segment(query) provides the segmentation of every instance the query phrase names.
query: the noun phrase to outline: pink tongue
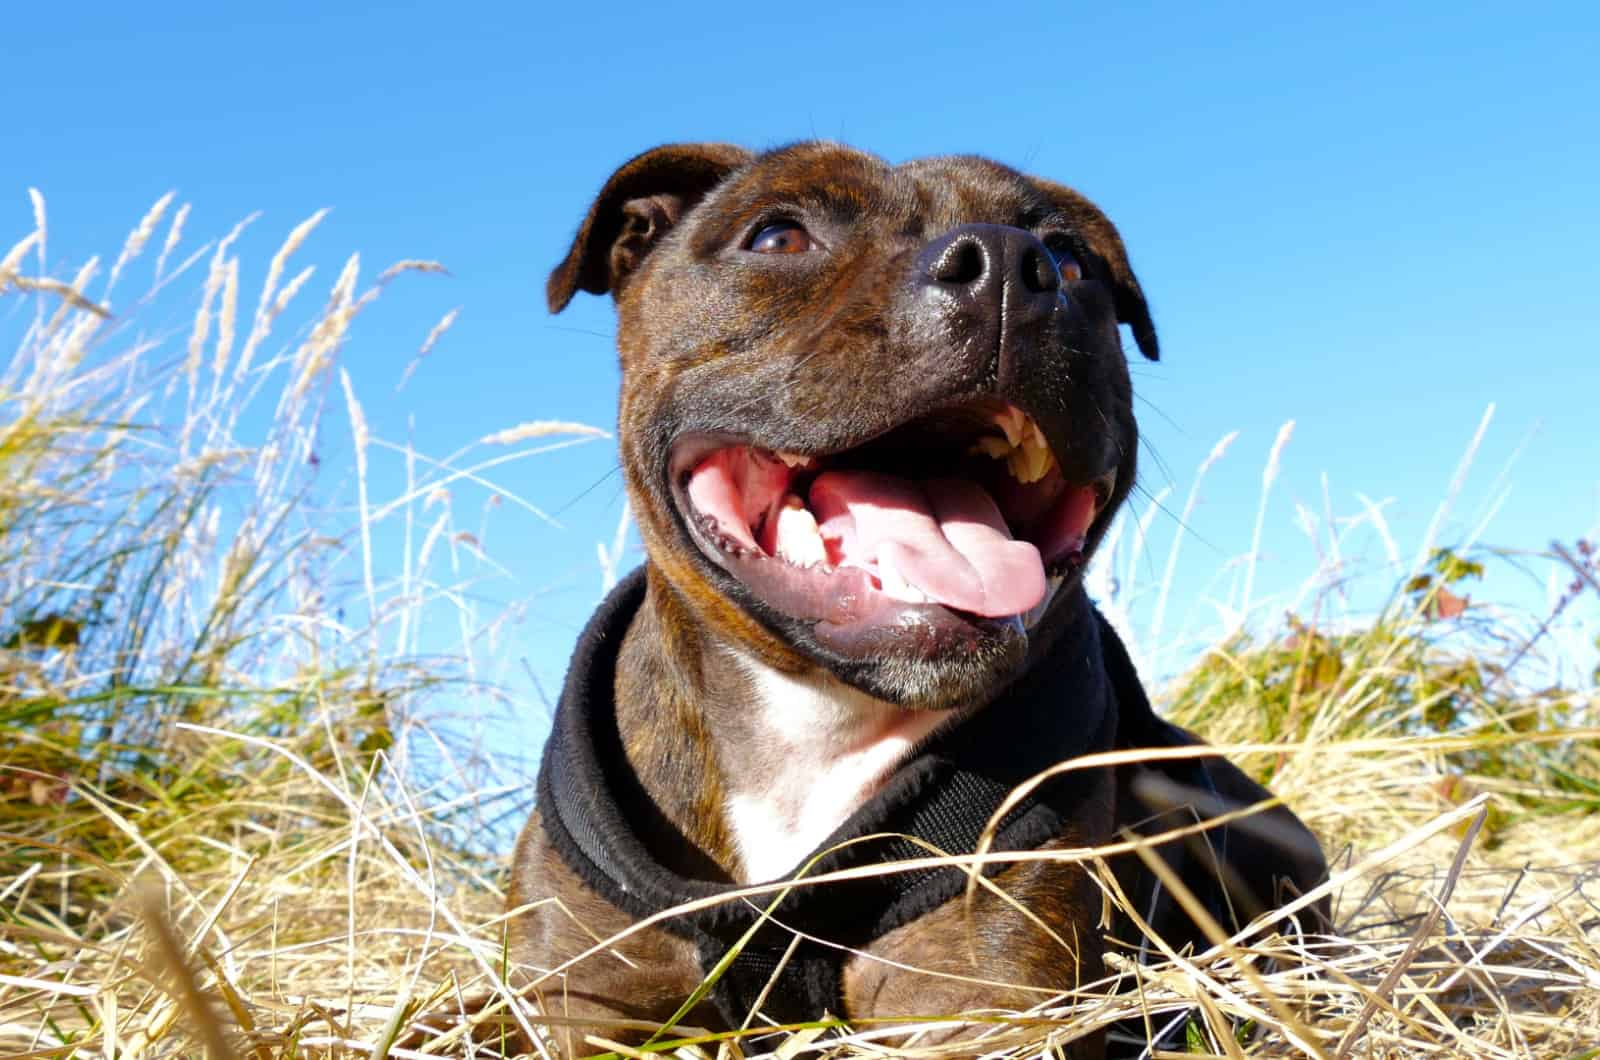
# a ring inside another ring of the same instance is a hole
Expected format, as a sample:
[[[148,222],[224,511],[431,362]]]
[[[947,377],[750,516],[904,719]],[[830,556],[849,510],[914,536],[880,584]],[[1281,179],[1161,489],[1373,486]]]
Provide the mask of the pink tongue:
[[[817,518],[824,541],[837,542],[840,565],[873,568],[892,563],[905,581],[942,605],[989,618],[1023,614],[1044,598],[1046,583],[1043,562],[1035,545],[1012,539],[991,496],[975,483],[958,480],[913,480],[869,471],[837,471],[820,474],[811,487],[808,505]]]

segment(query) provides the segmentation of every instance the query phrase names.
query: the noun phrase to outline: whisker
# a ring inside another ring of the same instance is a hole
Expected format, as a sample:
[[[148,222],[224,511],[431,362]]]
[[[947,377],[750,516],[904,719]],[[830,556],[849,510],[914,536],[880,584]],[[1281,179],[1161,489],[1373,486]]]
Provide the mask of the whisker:
[[[613,465],[602,475],[576,495],[554,510],[553,515],[557,517],[566,512],[580,502],[591,493],[621,471],[621,466],[619,462]],[[623,488],[619,487],[618,494],[623,493]]]
[[[1175,477],[1169,464],[1154,445],[1144,437],[1140,439],[1142,453],[1146,455],[1155,465],[1166,486],[1171,489],[1176,486]]]
[[[1139,494],[1146,500],[1156,505],[1163,514],[1170,518],[1174,526],[1182,529],[1185,534],[1193,536],[1198,542],[1220,555],[1223,551],[1220,546],[1195,529],[1193,525],[1187,522],[1164,502],[1158,501],[1151,491],[1136,482],[1130,493],[1130,504],[1134,494]]]
[[[1134,395],[1135,401],[1152,411],[1171,427],[1181,432],[1183,428],[1181,424],[1170,416],[1159,406],[1141,394],[1136,391]]]
[[[579,327],[550,323],[546,323],[543,327],[550,330],[583,335],[604,340],[608,342],[614,342],[615,334]]]

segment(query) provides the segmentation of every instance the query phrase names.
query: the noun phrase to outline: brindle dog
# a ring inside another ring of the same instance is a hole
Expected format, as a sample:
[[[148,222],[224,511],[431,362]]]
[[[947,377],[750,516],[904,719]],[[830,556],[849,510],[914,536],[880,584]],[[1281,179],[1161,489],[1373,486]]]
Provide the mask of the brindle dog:
[[[1115,227],[1072,189],[978,157],[940,157],[895,165],[835,143],[803,143],[759,154],[717,143],[657,147],[624,164],[603,187],[546,290],[554,312],[581,291],[614,296],[622,371],[619,438],[622,470],[647,557],[645,579],[612,631],[591,631],[611,662],[580,693],[608,700],[596,739],[614,751],[630,845],[670,878],[729,886],[790,877],[929,745],[958,746],[995,704],[1046,671],[1083,663],[1094,679],[1133,683],[1077,734],[1070,700],[1036,715],[1066,734],[1046,759],[1151,742],[1198,743],[1152,717],[1113,634],[1072,641],[1096,622],[1079,575],[1134,483],[1137,436],[1120,323],[1150,360],[1159,352],[1149,309]],[[1101,891],[1081,864],[1036,859],[1003,867],[989,878],[1015,905],[980,887],[858,943],[838,970],[835,1015],[857,1021],[1028,1006],[1104,975],[1108,933],[1139,944],[1125,918],[1106,930]],[[510,954],[526,977],[557,967],[647,913],[626,883],[595,878],[594,864],[623,857],[577,821],[553,830],[544,796],[514,853]],[[667,922],[639,932],[543,981],[534,993],[572,1052],[584,1052],[583,1033],[637,1039],[628,1021],[667,1021],[707,974],[705,948]],[[1212,757],[1194,774],[1140,766],[1082,771],[1043,849],[1113,842],[1182,802],[1188,820],[1271,798],[1234,766]],[[1226,857],[1168,855],[1195,893],[1214,890],[1220,918],[1240,921],[1322,881],[1326,869],[1318,844],[1288,809],[1273,805],[1229,833]],[[1205,941],[1140,859],[1122,857],[1116,877],[1176,946]],[[547,749],[545,788],[575,787],[566,744]],[[1053,736],[1011,732],[1020,760],[1035,762]],[[738,1017],[707,1002],[687,1022],[722,1027]],[[1071,1046],[1084,1058],[1105,1054],[1098,1034]],[[1088,643],[1095,658],[1062,660]]]

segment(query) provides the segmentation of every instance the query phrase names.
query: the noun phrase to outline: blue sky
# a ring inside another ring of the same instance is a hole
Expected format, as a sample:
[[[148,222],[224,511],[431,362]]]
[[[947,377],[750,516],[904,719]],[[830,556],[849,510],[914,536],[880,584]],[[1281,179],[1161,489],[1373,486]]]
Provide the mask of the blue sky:
[[[1191,515],[1166,627],[1208,628],[1243,570],[1268,450],[1285,420],[1297,421],[1268,510],[1254,596],[1267,620],[1316,566],[1295,505],[1350,517],[1371,497],[1409,560],[1488,404],[1497,410],[1441,541],[1461,540],[1498,503],[1484,541],[1532,550],[1600,527],[1600,307],[1600,16],[1593,5],[970,4],[824,5],[335,5],[286,2],[263,7],[190,3],[14,6],[0,25],[11,103],[0,131],[0,245],[29,230],[29,185],[50,202],[52,259],[63,274],[93,253],[112,254],[134,219],[170,188],[193,205],[190,232],[212,239],[253,210],[265,213],[241,244],[244,290],[253,290],[284,233],[321,206],[333,211],[297,260],[319,264],[317,301],[352,249],[374,270],[398,258],[437,258],[452,276],[404,278],[360,324],[343,354],[376,434],[440,457],[494,430],[537,418],[613,424],[616,379],[609,304],[585,296],[559,319],[546,315],[541,288],[592,195],[615,165],[655,142],[717,138],[762,148],[809,136],[844,140],[894,160],[952,151],[982,153],[1079,187],[1120,225],[1154,309],[1165,360],[1136,368],[1148,492],[1173,491],[1150,523],[1150,547],[1116,574],[1154,585],[1197,464],[1228,431],[1241,432]],[[560,518],[559,530],[510,508],[495,513],[485,543],[509,575],[474,587],[486,615],[506,600],[520,605],[488,653],[494,674],[528,702],[527,672],[553,686],[599,583],[594,544],[611,536],[621,498],[609,442],[511,464],[495,480]],[[1395,574],[1376,535],[1356,533],[1346,543],[1353,570],[1381,595]],[[399,394],[393,387],[428,328],[454,306],[460,319]],[[1540,589],[1508,567],[1493,592],[1538,607]],[[192,315],[199,279],[169,309],[174,330]],[[392,458],[374,471],[380,494],[400,481]],[[330,455],[349,438],[342,426],[326,435]]]

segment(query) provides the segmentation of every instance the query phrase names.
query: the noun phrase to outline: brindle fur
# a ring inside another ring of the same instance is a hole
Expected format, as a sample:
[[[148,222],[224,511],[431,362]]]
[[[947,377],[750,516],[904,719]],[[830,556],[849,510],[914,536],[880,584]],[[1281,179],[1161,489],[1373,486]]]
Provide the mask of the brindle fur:
[[[698,550],[674,511],[667,474],[670,444],[686,429],[742,431],[757,423],[763,446],[813,453],[845,448],[920,413],[979,395],[1024,392],[1066,475],[1086,480],[1113,466],[1120,477],[1106,514],[1090,532],[1091,550],[1133,483],[1137,437],[1118,323],[1128,324],[1146,356],[1157,355],[1155,331],[1120,238],[1103,214],[1074,191],[975,157],[935,158],[897,166],[835,144],[805,143],[758,155],[727,145],[678,145],[647,152],[617,170],[600,194],[548,286],[549,306],[558,312],[579,290],[615,295],[623,380],[619,434],[622,468],[649,562],[647,599],[625,638],[614,690],[626,756],[653,804],[638,807],[637,829],[658,858],[681,873],[736,882],[739,870],[724,807],[731,792],[752,783],[735,738],[751,690],[729,647],[787,674],[830,674],[867,692],[919,709],[984,702],[1047,650],[1054,631],[1047,617],[1021,652],[977,668],[955,658],[848,659],[812,638],[804,625],[764,611]],[[1102,975],[1101,894],[1080,868],[1027,862],[1002,871],[993,881],[1042,919],[1047,933],[981,889],[970,905],[959,898],[878,940],[845,967],[843,1017],[865,1019],[998,1007],[1022,1008]],[[1069,231],[1088,280],[1073,291],[1074,315],[1035,339],[964,335],[905,309],[904,279],[919,249],[949,229],[972,222]],[[619,1020],[666,1021],[703,977],[690,942],[657,928],[642,932],[542,983],[537,997],[574,1053],[583,1053],[582,1033],[638,1040]],[[581,884],[550,845],[535,815],[517,843],[511,885],[511,954],[524,982],[629,926],[630,918]],[[1233,896],[1239,904],[1271,902],[1285,885],[1304,891],[1325,875],[1321,854],[1245,834],[1235,840]],[[1136,795],[1131,770],[1103,771],[1059,848],[1104,842],[1154,811]],[[749,263],[737,253],[752,227],[771,208],[798,214],[830,244],[821,260]],[[1217,766],[1221,793],[1247,805],[1270,797],[1235,768]],[[1288,810],[1263,815],[1299,836],[1304,829]],[[1094,1039],[1077,1042],[1075,1056],[1099,1057],[1103,1045]],[[1145,870],[1126,858],[1120,870],[1133,888]],[[703,1005],[690,1022],[715,1027],[717,1013]]]

